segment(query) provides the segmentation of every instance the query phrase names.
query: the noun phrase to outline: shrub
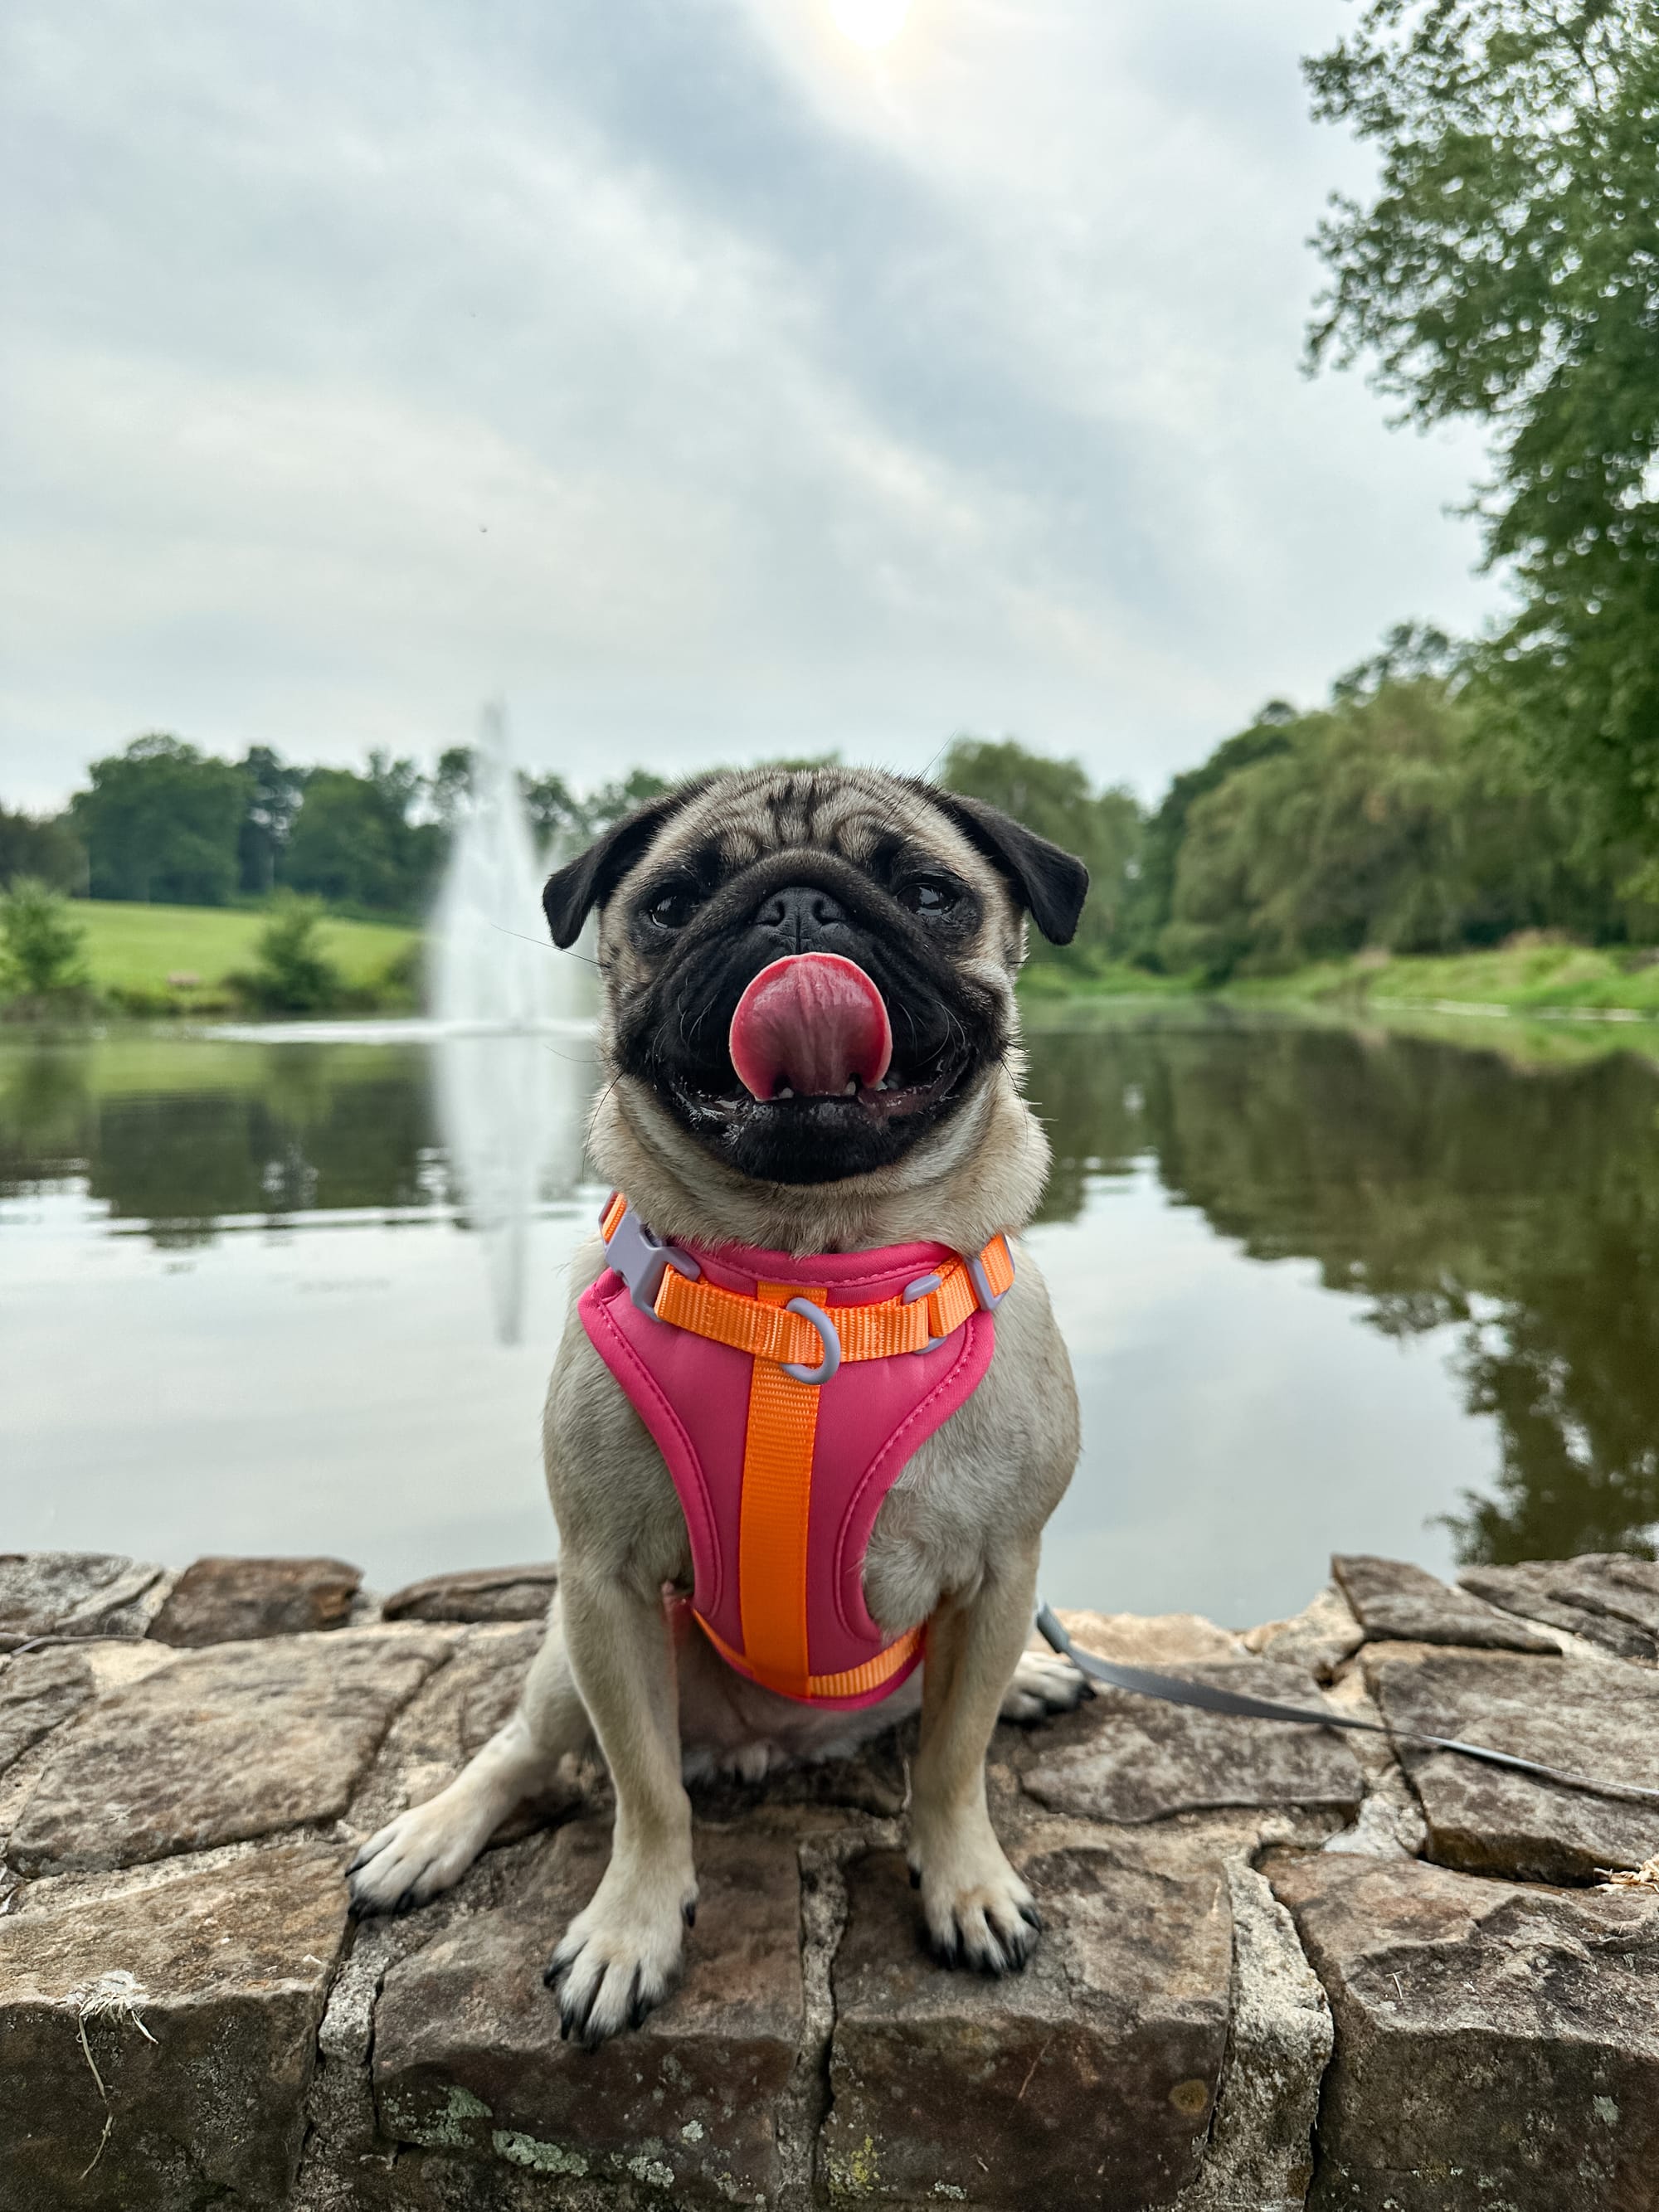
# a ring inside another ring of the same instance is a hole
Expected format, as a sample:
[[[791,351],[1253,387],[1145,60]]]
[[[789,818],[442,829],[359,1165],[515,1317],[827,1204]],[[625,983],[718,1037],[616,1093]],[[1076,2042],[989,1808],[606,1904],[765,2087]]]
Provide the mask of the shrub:
[[[280,892],[272,902],[270,917],[256,941],[256,966],[234,979],[239,989],[255,1006],[266,1012],[301,1013],[327,1011],[339,1006],[346,994],[343,977],[319,940],[325,910],[319,900]]]
[[[20,878],[0,899],[0,988],[29,1000],[59,1001],[81,997],[89,990],[89,977],[83,961],[85,932],[71,914],[67,899],[36,878]]]

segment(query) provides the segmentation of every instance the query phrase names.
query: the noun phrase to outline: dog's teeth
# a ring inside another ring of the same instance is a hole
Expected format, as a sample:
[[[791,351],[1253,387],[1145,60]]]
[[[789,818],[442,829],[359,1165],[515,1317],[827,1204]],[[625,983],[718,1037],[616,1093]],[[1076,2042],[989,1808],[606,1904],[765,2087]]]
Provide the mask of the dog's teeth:
[[[793,1089],[787,1085],[781,1087],[775,1094],[775,1097],[780,1100],[792,1099],[794,1095]]]
[[[845,1091],[843,1095],[849,1097],[856,1097],[860,1087],[856,1079],[849,1079],[845,1087]]]

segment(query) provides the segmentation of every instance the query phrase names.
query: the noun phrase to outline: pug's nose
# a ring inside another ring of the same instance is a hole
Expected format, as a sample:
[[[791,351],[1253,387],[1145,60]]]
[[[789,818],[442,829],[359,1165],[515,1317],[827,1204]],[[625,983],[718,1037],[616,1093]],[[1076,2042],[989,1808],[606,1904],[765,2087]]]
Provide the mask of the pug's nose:
[[[831,895],[814,886],[787,886],[765,898],[756,915],[756,925],[777,942],[782,952],[798,952],[813,948],[832,927],[846,926],[848,918],[844,909]]]

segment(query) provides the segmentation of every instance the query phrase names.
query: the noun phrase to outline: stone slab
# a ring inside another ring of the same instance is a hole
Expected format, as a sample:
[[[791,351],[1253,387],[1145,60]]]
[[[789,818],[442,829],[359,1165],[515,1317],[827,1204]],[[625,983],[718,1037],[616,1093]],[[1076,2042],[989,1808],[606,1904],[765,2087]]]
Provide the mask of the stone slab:
[[[1659,1788],[1659,1674],[1615,1663],[1468,1653],[1389,1657],[1383,1647],[1367,1647],[1366,1673],[1379,1708],[1390,1725],[1490,1746],[1594,1778]],[[1399,1752],[1428,1823],[1427,1856],[1465,1870],[1555,1881],[1588,1881],[1601,1869],[1638,1866],[1659,1851],[1659,1801],[1644,1805],[1560,1785],[1401,1742]]]
[[[1464,1587],[1488,1601],[1526,1617],[1571,1631],[1620,1657],[1650,1662],[1659,1658],[1659,1565],[1617,1555],[1589,1555],[1566,1562],[1526,1562],[1513,1565],[1467,1569],[1458,1578]]]
[[[206,2207],[283,2204],[299,2163],[305,2098],[328,1980],[346,1929],[346,1897],[337,1852],[319,1844],[281,1845],[217,1863],[125,1877],[93,1895],[56,1903],[27,1896],[23,1911],[0,1919],[0,2202],[11,2212],[206,2212]]]
[[[151,1638],[184,1649],[333,1629],[346,1624],[362,1571],[349,1563],[329,1558],[252,1558],[210,1556],[196,1560],[178,1579],[149,1630]]]
[[[1328,1807],[1352,1818],[1364,1793],[1359,1765],[1340,1735],[1312,1726],[1224,1717],[1121,1692],[1100,1689],[1092,1701],[1049,1726],[1022,1778],[1024,1790],[1051,1810],[1116,1823],[1144,1823],[1179,1813],[1222,1807]],[[1316,1684],[1302,1670],[1261,1660],[1183,1667],[1188,1677],[1249,1694],[1316,1707],[1322,1702]]]
[[[137,1562],[125,1555],[62,1552],[0,1554],[0,1650],[42,1636],[143,1635],[150,1618],[143,1600],[161,1581],[165,1571],[158,1565]]]
[[[1226,1863],[1233,1920],[1232,2010],[1224,2070],[1206,2155],[1198,2179],[1181,2195],[1174,2212],[1301,2212],[1313,2172],[1313,2142],[1322,2086],[1333,2047],[1333,2022],[1322,1988],[1306,1960],[1288,1911],[1278,1902],[1266,1880],[1239,1856]]]
[[[1262,1624],[1244,1632],[1241,1639],[1245,1650],[1256,1656],[1304,1668],[1322,1683],[1328,1683],[1340,1666],[1365,1641],[1365,1632],[1340,1589],[1328,1585],[1297,1615]]]
[[[1186,1612],[1146,1616],[1085,1610],[1061,1610],[1057,1616],[1074,1642],[1098,1656],[1119,1662],[1152,1668],[1242,1656],[1245,1650],[1241,1638],[1203,1616]],[[1032,1648],[1046,1653],[1049,1647],[1040,1636],[1033,1637]]]
[[[501,1568],[464,1571],[428,1577],[406,1585],[385,1600],[381,1616],[387,1620],[414,1620],[443,1623],[543,1620],[557,1585],[557,1563],[550,1562]]]
[[[1335,1555],[1331,1563],[1334,1576],[1368,1638],[1544,1654],[1558,1651],[1556,1643],[1468,1592],[1454,1589],[1414,1564],[1367,1555]]]
[[[13,1866],[30,1874],[112,1869],[270,1834],[287,1826],[339,1818],[394,1716],[449,1650],[437,1632],[373,1629],[219,1646],[181,1656],[143,1679],[107,1692],[57,1744],[14,1829],[9,1851]]]
[[[499,1906],[475,1913],[388,1972],[375,2016],[374,2080],[384,2132],[400,2142],[466,2153],[526,2177],[655,2185],[679,2205],[772,2202],[781,2175],[775,2118],[805,2033],[799,1868],[792,1844],[750,1832],[702,1829],[696,1837],[700,1898],[680,1986],[639,2030],[591,2053],[560,2039],[558,2005],[542,1984],[542,1969],[568,1921],[592,1893],[610,1853],[608,1826],[591,1820],[566,1827],[540,1848],[525,1847]]]
[[[1659,2161],[1659,1896],[1633,1892],[1569,1892],[1477,1879],[1415,1862],[1379,1862],[1318,1856],[1274,1866],[1272,1884],[1290,1909],[1333,2008],[1337,2041],[1320,2109],[1317,2174],[1309,2197],[1310,2212],[1634,2212],[1652,2203]]]
[[[94,1675],[85,1651],[58,1645],[23,1652],[0,1662],[0,1772],[90,1701],[95,1693]]]
[[[1227,1888],[1218,1865],[1182,1880],[1127,1863],[1105,1849],[1077,1848],[1036,1852],[1020,1869],[1039,1899],[1047,1932],[1024,1973],[994,1982],[942,1969],[919,1951],[916,1908],[901,1855],[873,1851],[848,1869],[849,1919],[832,1969],[836,2008],[823,2166],[832,2203],[927,2204],[953,2201],[1021,2212],[1033,2206],[1109,2205],[1117,2212],[1168,2203],[1198,2172],[1224,2057],[1229,2017],[1231,1950]]]

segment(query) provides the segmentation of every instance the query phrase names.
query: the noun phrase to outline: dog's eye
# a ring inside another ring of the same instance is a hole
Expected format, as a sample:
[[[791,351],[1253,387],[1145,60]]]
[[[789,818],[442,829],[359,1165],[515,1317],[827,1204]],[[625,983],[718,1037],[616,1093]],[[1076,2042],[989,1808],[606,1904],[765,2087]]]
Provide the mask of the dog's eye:
[[[696,893],[688,886],[679,885],[663,891],[647,904],[645,910],[647,918],[654,926],[665,929],[678,929],[689,922],[696,910],[698,902]]]
[[[914,911],[925,915],[937,916],[949,912],[959,902],[956,886],[946,879],[937,877],[921,877],[905,884],[897,894],[901,902]]]

